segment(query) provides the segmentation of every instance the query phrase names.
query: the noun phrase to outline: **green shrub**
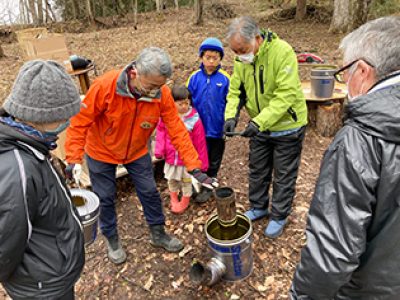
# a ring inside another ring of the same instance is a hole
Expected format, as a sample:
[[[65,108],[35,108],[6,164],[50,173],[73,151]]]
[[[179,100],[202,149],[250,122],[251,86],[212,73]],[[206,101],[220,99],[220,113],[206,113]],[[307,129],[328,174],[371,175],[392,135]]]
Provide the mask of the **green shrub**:
[[[369,19],[374,19],[380,17],[389,15],[400,12],[400,1],[396,0],[373,0],[369,8],[369,16],[368,14]]]

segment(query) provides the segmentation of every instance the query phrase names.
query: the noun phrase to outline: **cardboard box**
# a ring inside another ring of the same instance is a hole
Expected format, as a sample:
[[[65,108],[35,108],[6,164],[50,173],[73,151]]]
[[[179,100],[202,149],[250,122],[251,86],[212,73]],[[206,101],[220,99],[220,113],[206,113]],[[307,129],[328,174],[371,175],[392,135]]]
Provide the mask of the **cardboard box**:
[[[68,72],[72,72],[72,68],[69,57],[70,55],[68,50],[66,46],[65,37],[60,34],[54,34],[46,33],[43,31],[32,30],[30,31],[25,31],[21,33],[17,33],[18,41],[23,51],[25,60],[42,59],[54,60],[58,62],[64,66]]]
[[[26,41],[31,40],[33,39],[47,36],[48,34],[47,28],[43,27],[40,27],[36,28],[32,28],[21,30],[15,31],[18,42],[19,43],[21,44],[25,42]]]

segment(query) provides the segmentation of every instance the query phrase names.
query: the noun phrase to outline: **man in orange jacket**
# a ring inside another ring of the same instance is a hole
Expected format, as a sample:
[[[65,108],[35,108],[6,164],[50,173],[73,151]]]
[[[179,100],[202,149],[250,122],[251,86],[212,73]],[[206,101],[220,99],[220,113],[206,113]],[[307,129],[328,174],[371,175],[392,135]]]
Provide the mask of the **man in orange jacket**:
[[[143,50],[138,57],[121,71],[110,71],[94,81],[83,101],[83,107],[78,115],[71,119],[71,124],[67,131],[67,137],[65,145],[67,165],[66,174],[75,178],[80,173],[82,160],[85,154],[93,191],[99,196],[101,208],[100,217],[100,228],[108,243],[108,257],[115,264],[123,263],[126,259],[126,254],[119,241],[115,208],[116,183],[115,172],[118,164],[123,164],[132,178],[138,196],[141,202],[146,220],[150,228],[151,236],[150,242],[153,246],[161,247],[170,252],[178,252],[184,247],[179,240],[167,234],[164,229],[165,219],[162,208],[161,199],[154,179],[151,159],[148,150],[148,142],[161,116],[166,126],[172,142],[189,171],[202,184],[211,188],[217,186],[216,182],[200,171],[201,163],[191,142],[189,134],[179,116],[169,89],[165,84],[167,79],[172,73],[172,67],[167,52],[153,46]]]

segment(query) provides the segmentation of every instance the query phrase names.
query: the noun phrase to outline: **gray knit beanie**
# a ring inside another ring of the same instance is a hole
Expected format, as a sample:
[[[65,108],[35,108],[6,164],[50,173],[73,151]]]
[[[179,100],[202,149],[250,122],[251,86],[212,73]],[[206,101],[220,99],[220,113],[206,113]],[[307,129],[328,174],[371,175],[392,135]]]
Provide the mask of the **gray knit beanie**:
[[[76,86],[70,76],[61,65],[54,61],[34,60],[26,63],[22,66],[15,81],[11,92],[3,106],[6,111],[11,115],[21,120],[36,123],[50,123],[69,119],[74,115],[78,113],[80,109],[80,97]]]

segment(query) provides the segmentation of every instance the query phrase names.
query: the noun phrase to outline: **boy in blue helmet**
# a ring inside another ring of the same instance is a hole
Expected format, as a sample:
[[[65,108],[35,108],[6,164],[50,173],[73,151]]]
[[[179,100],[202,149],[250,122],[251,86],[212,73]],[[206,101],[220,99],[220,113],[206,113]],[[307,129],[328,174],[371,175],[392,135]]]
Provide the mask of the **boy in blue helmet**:
[[[226,71],[222,70],[221,64],[224,54],[223,46],[220,40],[214,37],[211,37],[204,40],[199,47],[199,55],[201,62],[199,69],[193,72],[186,83],[191,94],[193,107],[197,110],[202,121],[205,129],[209,163],[209,167],[207,173],[208,176],[216,178],[221,164],[225,146],[225,141],[223,137],[224,114],[226,103],[226,98],[229,88],[230,77]],[[204,188],[195,199],[196,202],[204,202],[208,200],[211,195],[211,191]]]

